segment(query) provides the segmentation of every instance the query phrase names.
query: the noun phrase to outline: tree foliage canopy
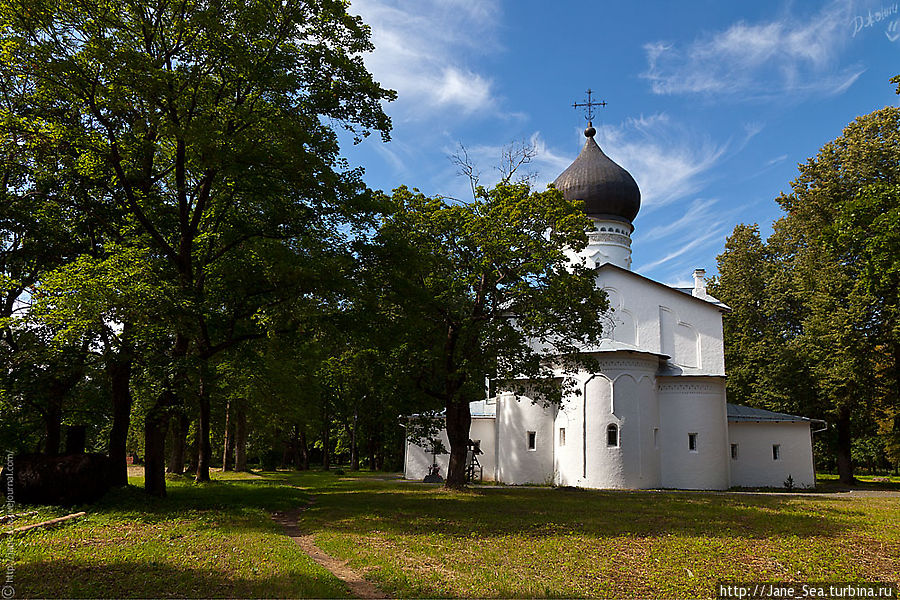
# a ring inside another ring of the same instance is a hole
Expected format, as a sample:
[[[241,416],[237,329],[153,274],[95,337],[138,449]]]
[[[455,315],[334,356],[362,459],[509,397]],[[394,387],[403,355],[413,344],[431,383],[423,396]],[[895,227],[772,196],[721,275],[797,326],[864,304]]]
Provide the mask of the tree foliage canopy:
[[[799,175],[791,184],[791,192],[777,199],[785,213],[766,242],[761,241],[757,227],[737,226],[719,260],[720,275],[713,286],[713,293],[735,309],[726,319],[726,358],[730,376],[728,391],[733,400],[789,412],[800,411],[828,420],[835,426],[838,467],[845,482],[852,480],[851,451],[854,438],[875,433],[879,422],[896,415],[900,401],[900,317],[898,298],[900,239],[900,108],[887,107],[854,120],[840,136],[799,167]],[[895,434],[900,434],[900,419]]]
[[[503,182],[490,189],[479,188],[471,203],[455,203],[428,197],[402,186],[387,201],[390,208],[378,234],[375,266],[383,275],[378,285],[405,324],[409,366],[419,388],[447,411],[447,425],[451,446],[449,484],[459,485],[470,419],[468,403],[485,396],[485,377],[494,377],[506,385],[537,390],[544,401],[557,401],[570,389],[565,375],[583,360],[580,349],[598,341],[602,334],[603,314],[607,306],[605,294],[596,287],[594,270],[572,261],[570,255],[584,247],[590,222],[579,208],[566,201],[557,189],[532,193],[527,184]]]

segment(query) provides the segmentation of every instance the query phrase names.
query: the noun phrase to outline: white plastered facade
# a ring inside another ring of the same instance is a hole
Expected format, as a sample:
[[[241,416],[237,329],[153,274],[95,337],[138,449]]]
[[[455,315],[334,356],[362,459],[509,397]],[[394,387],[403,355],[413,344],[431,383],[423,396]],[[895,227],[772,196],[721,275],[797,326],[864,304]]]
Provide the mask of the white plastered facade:
[[[608,293],[610,324],[599,347],[593,349],[597,367],[577,376],[581,394],[566,400],[559,406],[546,406],[538,399],[506,392],[472,404],[473,416],[470,439],[480,441],[482,479],[510,484],[552,484],[592,488],[652,489],[657,488],[722,490],[731,487],[782,487],[789,475],[796,487],[811,487],[815,482],[812,454],[813,420],[726,404],[722,315],[730,309],[707,294],[702,270],[694,271],[694,288],[673,288],[630,271],[632,225],[615,220],[595,219],[587,247],[570,258],[598,267],[597,285]],[[412,480],[424,478],[433,456],[408,440],[405,475]],[[446,454],[436,459],[441,474],[445,476],[448,460]]]

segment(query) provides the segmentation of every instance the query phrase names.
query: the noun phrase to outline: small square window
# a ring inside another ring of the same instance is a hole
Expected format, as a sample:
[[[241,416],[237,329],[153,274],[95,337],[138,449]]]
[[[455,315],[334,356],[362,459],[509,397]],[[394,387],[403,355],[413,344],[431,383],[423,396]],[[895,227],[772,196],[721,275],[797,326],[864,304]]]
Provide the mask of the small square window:
[[[738,445],[736,444],[732,444],[731,443],[730,448],[731,459],[736,460],[737,460],[738,456]]]
[[[527,448],[530,452],[536,450],[536,431],[527,431]]]
[[[561,447],[566,445],[566,429],[562,427],[560,428],[559,429],[559,446],[562,446]]]
[[[773,460],[779,460],[780,458],[780,445],[775,443],[772,447]]]
[[[689,433],[688,436],[689,447],[689,451],[693,452],[697,452],[697,441],[698,433]]]

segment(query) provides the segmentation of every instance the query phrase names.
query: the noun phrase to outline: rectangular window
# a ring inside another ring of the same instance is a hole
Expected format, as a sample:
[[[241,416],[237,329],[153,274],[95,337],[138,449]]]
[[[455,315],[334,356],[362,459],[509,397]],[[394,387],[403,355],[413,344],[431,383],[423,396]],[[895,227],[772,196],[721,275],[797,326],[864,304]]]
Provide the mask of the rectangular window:
[[[619,443],[619,432],[617,424],[609,424],[607,428],[607,443],[608,447],[618,447]]]
[[[772,446],[773,460],[779,460],[780,458],[780,446],[779,444],[775,444]]]
[[[530,452],[536,450],[536,431],[527,431],[527,448]]]
[[[693,452],[697,452],[697,439],[698,433],[689,433],[688,436],[689,447],[689,451]]]
[[[658,437],[659,429],[657,428],[653,428],[653,444],[655,449],[659,449],[658,441]]]
[[[731,458],[736,461],[738,457],[738,445],[736,444],[731,444],[730,447]]]
[[[561,447],[566,445],[566,429],[561,427],[560,429],[559,427],[559,446],[562,446]]]

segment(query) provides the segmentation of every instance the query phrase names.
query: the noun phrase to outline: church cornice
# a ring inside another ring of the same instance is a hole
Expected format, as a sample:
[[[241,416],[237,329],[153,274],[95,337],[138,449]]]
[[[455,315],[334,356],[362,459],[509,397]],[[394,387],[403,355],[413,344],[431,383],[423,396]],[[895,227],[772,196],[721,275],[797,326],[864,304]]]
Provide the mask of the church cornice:
[[[635,357],[633,358],[606,358],[597,360],[596,363],[597,372],[602,374],[604,371],[634,369],[639,369],[654,372],[658,369],[658,359],[644,359]]]
[[[721,391],[722,387],[711,382],[664,382],[660,382],[657,387],[659,392],[680,393],[717,393]]]

